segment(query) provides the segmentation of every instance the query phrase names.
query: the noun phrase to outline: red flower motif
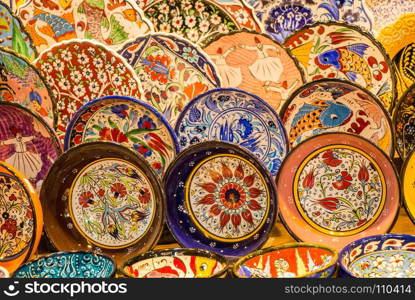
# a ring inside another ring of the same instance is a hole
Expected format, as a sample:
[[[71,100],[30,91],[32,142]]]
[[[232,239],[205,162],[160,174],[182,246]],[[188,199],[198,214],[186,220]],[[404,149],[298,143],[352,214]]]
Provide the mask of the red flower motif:
[[[358,173],[358,177],[359,181],[366,182],[368,182],[369,178],[369,173],[367,167],[362,163]]]
[[[152,163],[152,165],[153,169],[158,170],[162,169],[162,164],[159,162],[154,162],[156,163]]]
[[[337,210],[340,205],[340,201],[337,199],[332,197],[328,197],[317,201],[318,204],[324,208],[328,210],[333,211]]]
[[[94,195],[90,192],[89,191],[81,194],[79,198],[79,204],[84,207],[88,207],[89,205],[94,203],[94,199],[93,201]]]
[[[144,188],[143,190],[140,190],[140,196],[138,197],[140,202],[144,204],[145,204],[149,203],[151,198],[151,194],[148,188]]]
[[[103,197],[105,194],[105,190],[101,189],[98,191],[98,195],[101,197]]]
[[[369,66],[373,69],[373,75],[376,80],[379,81],[381,80],[383,76],[382,73],[387,73],[388,71],[388,66],[385,61],[378,63],[377,59],[374,57],[372,56],[368,58],[368,62]]]
[[[26,218],[31,219],[33,218],[33,213],[31,209],[28,209],[26,212]]]
[[[114,194],[115,199],[116,198],[121,197],[121,198],[125,196],[127,193],[126,187],[122,184],[120,183],[116,183],[112,185],[111,190]]]
[[[304,188],[309,190],[313,188],[315,180],[314,171],[314,169],[307,174],[303,180],[302,184],[303,188]]]
[[[102,141],[111,141],[119,143],[123,143],[128,142],[128,140],[127,136],[118,129],[114,128],[110,129],[111,128],[103,128],[99,133],[101,142]]]
[[[12,201],[16,201],[17,199],[17,198],[13,193],[10,197],[9,195],[9,200]]]
[[[329,166],[334,167],[336,167],[342,163],[342,160],[338,159],[337,155],[335,154],[333,150],[329,150],[325,152],[322,157],[323,158],[323,162]]]
[[[17,228],[17,221],[14,219],[10,218],[5,221],[5,222],[0,228],[1,232],[3,232],[5,230],[7,233],[11,234],[13,238],[16,236]]]
[[[171,61],[169,57],[167,56],[158,56],[154,57],[151,55],[147,57],[148,64],[144,69],[145,72],[150,74],[150,76],[151,80],[155,81],[159,81],[160,83],[165,84],[168,82],[169,78],[173,78],[175,75],[175,71],[174,69],[170,69]]]
[[[346,171],[342,171],[341,174],[341,176],[339,176],[336,182],[332,183],[333,187],[339,190],[343,190],[347,188],[351,185],[351,181],[353,180],[352,176],[347,172]]]

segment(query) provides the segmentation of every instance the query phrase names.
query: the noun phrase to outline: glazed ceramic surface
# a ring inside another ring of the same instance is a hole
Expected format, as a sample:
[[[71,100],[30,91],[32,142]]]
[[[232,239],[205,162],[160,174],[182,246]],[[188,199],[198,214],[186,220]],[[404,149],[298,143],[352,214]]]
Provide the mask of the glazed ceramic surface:
[[[299,240],[329,244],[338,249],[355,239],[370,234],[387,232],[392,225],[399,209],[400,187],[394,167],[384,152],[365,139],[354,135],[341,133],[329,133],[311,138],[297,146],[286,159],[281,168],[277,184],[278,196],[280,207],[280,214],[288,230]]]
[[[116,266],[112,259],[106,256],[95,254],[91,252],[78,252],[68,253],[62,252],[60,253],[54,253],[45,257],[41,257],[22,266],[13,274],[13,278],[108,278],[112,277],[115,272]]]
[[[401,156],[404,161],[415,148],[415,106],[415,86],[413,86],[402,96],[395,110],[394,117],[394,123],[396,135],[396,148],[400,156]]]
[[[204,48],[206,52],[215,64],[221,77],[222,87],[238,88],[252,93],[266,100],[275,110],[279,111],[284,103],[294,91],[302,85],[304,81],[302,70],[295,59],[291,56],[290,52],[269,37],[259,33],[240,31],[225,35],[221,35]]]
[[[407,157],[403,166],[401,179],[404,199],[404,203],[408,214],[412,221],[415,222],[415,203],[414,199],[415,185],[415,152],[411,152]]]
[[[57,44],[47,50],[40,55],[35,62],[35,66],[41,71],[56,98],[58,117],[57,133],[60,139],[63,139],[68,123],[76,111],[85,104],[91,100],[109,95],[128,96],[140,98],[140,83],[134,72],[131,68],[120,56],[101,45],[92,43],[84,40],[73,40]]]
[[[370,140],[387,153],[392,155],[394,150],[393,146],[394,142],[393,127],[389,115],[377,98],[368,91],[346,82],[325,79],[316,82],[310,83],[297,90],[284,107],[281,112],[282,119],[286,130],[291,147],[294,147],[309,137],[328,132],[346,132],[362,136]]]
[[[9,273],[6,268],[0,266],[0,278],[9,278],[10,274],[9,276]]]
[[[137,73],[142,83],[144,94],[144,99],[151,104],[174,126],[177,119],[178,115],[189,101],[201,93],[213,88],[220,86],[220,80],[213,64],[208,60],[206,55],[197,47],[186,40],[172,35],[156,33],[138,38],[134,41],[125,45],[119,52],[134,69]]]
[[[104,98],[93,101],[87,104],[79,110],[68,127],[65,140],[65,149],[88,142],[103,141],[111,141],[125,145],[144,157],[158,174],[162,175],[175,156],[179,152],[179,148],[176,137],[167,121],[152,107],[140,101],[131,98],[115,96],[109,96]]]
[[[169,228],[180,244],[185,247],[198,248],[212,251],[229,256],[238,256],[243,255],[257,248],[266,240],[273,225],[276,209],[276,203],[275,192],[271,177],[262,165],[258,163],[255,157],[244,149],[234,145],[222,142],[206,142],[190,147],[181,153],[167,171],[165,182],[168,204],[168,215],[167,220]]]
[[[245,148],[258,157],[273,175],[276,174],[282,161],[288,152],[288,145],[285,131],[278,116],[268,104],[264,100],[240,90],[232,89],[216,89],[203,94],[196,98],[188,104],[178,119],[175,130],[181,145],[183,149],[200,142],[210,140],[219,140],[237,144]]]
[[[149,20],[143,16],[142,12],[137,6],[134,1],[122,0],[91,0],[41,1],[31,0],[25,2],[18,10],[17,14],[22,21],[26,29],[29,33],[38,51],[41,52],[59,42],[66,40],[77,38],[94,40],[104,44],[111,48],[119,48],[122,44],[138,35],[147,33],[152,30],[152,26]]]
[[[291,36],[286,40],[285,45],[291,50],[293,55],[298,59],[305,72],[307,81],[313,81],[317,79],[328,78],[335,78],[344,79],[358,84],[366,88],[381,99],[383,104],[387,110],[392,111],[394,105],[395,91],[395,79],[390,60],[381,45],[374,40],[370,35],[361,31],[357,28],[341,23],[330,22],[328,23],[318,23],[305,27]]]

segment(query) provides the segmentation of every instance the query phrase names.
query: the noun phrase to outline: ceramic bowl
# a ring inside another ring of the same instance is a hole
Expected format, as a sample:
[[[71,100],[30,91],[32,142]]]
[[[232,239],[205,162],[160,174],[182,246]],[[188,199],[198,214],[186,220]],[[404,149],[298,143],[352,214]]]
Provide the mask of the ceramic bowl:
[[[86,252],[80,251],[78,252],[59,252],[40,257],[25,264],[18,268],[13,275],[13,278],[110,278],[114,276],[116,268],[115,262],[110,257],[96,254],[92,252]]]

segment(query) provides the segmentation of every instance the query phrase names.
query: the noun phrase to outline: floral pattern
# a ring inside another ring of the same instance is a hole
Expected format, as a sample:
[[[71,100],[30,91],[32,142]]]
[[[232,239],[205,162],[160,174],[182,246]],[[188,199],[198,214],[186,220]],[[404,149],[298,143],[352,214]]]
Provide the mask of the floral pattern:
[[[396,148],[400,156],[405,160],[409,155],[415,148],[415,89],[409,89],[401,99],[395,110],[394,119],[396,138]]]

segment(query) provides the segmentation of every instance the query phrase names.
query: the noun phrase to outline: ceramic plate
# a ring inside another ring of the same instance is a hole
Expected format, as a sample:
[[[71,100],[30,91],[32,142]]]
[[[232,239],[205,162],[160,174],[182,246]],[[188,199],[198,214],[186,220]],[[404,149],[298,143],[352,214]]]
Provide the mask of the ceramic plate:
[[[65,140],[65,150],[80,144],[88,142],[103,141],[109,141],[119,143],[128,147],[145,158],[156,172],[161,176],[167,167],[172,161],[176,154],[180,151],[176,136],[167,121],[151,106],[135,99],[126,97],[113,96],[109,96],[104,98],[91,101],[80,109],[73,118],[66,133]]]
[[[279,111],[284,103],[296,88],[300,87],[304,82],[304,75],[297,61],[288,50],[267,36],[259,33],[242,31],[238,31],[225,35],[220,35],[207,46],[203,49],[214,62],[221,77],[222,87],[227,87],[238,88],[252,93],[266,100],[275,110]]]
[[[197,249],[181,249],[168,249],[148,252],[139,256],[133,258],[122,264],[120,269],[124,276],[132,278],[201,278],[224,277],[227,271],[227,263],[224,257],[209,251]]]
[[[326,133],[309,139],[297,146],[288,156],[281,166],[277,181],[277,187],[281,218],[289,231],[296,239],[308,242],[314,242],[331,245],[338,250],[355,239],[372,234],[386,233],[392,226],[400,206],[400,188],[398,179],[393,165],[385,153],[365,139],[358,136],[344,133]]]
[[[110,0],[106,1],[102,0],[84,0],[44,1],[28,0],[19,8],[17,13],[33,40],[33,42],[39,52],[41,52],[59,42],[66,40],[77,38],[94,40],[102,43],[113,49],[117,49],[125,42],[134,38],[138,35],[147,33],[152,30],[152,25],[148,19],[144,17],[142,11],[137,6],[134,1],[122,0]]]
[[[372,36],[362,31],[357,27],[351,26],[343,23],[330,22],[326,23],[317,23],[313,25],[307,26],[295,33],[286,40],[285,45],[291,50],[293,55],[298,59],[305,72],[307,81],[313,81],[317,79],[328,78],[335,78],[344,79],[358,84],[366,88],[374,94],[379,97],[387,110],[392,111],[394,105],[395,93],[395,79],[393,69],[391,69],[391,63],[382,46],[374,40]]]
[[[48,171],[61,152],[60,146],[55,134],[49,126],[39,117],[30,112],[29,110],[19,105],[5,102],[0,102],[0,160],[4,161],[17,169],[25,175],[36,189],[39,190]]]
[[[227,33],[244,28],[250,30],[261,31],[252,13],[251,9],[247,7],[239,0],[216,1],[206,0],[150,0],[148,1],[141,1],[146,16],[150,19],[154,26],[155,31],[174,33],[191,41],[202,46],[209,42],[217,33]]]
[[[337,259],[337,254],[334,250],[327,247],[313,244],[297,243],[291,243],[259,250],[247,255],[234,264],[233,269],[234,276],[241,278],[299,278],[303,277],[312,278],[327,278],[332,276],[336,269]]]
[[[285,131],[279,118],[275,112],[265,101],[258,97],[241,90],[233,89],[216,89],[203,94],[197,97],[188,104],[180,116],[176,125],[175,131],[179,140],[180,145],[183,149],[200,142],[210,140],[218,140],[237,144],[252,152],[266,167],[273,175],[276,175],[283,159],[284,159],[288,152],[288,143]]]
[[[402,174],[401,178],[403,197],[404,195],[404,202],[408,215],[415,224],[415,203],[414,199],[415,191],[415,152],[413,151],[408,154],[402,169]]]
[[[40,194],[45,208],[45,228],[47,235],[54,246],[60,251],[69,251],[87,249],[93,249],[112,256],[118,263],[123,260],[149,250],[156,244],[163,227],[164,215],[164,195],[158,177],[144,159],[125,147],[113,143],[91,142],[70,149],[59,158],[49,172]]]
[[[307,138],[316,135],[327,132],[346,132],[362,136],[369,139],[388,154],[394,155],[394,136],[392,123],[387,111],[383,107],[379,100],[367,90],[350,83],[338,80],[323,79],[312,83],[307,84],[297,90],[282,109],[281,114],[291,147],[294,147]]]
[[[172,35],[156,33],[140,37],[128,44],[119,52],[130,64],[137,73],[142,83],[145,100],[151,104],[174,126],[178,115],[186,104],[196,96],[210,89],[220,86],[220,80],[212,63],[207,59],[207,55],[200,49],[186,40]]]
[[[212,141],[192,146],[182,152],[170,166],[165,177],[165,187],[168,204],[167,224],[178,242],[184,247],[204,249],[228,256],[242,256],[260,247],[266,240],[273,226],[277,209],[275,186],[269,173],[253,154],[238,146],[224,142]]]
[[[52,90],[57,102],[58,119],[57,132],[58,136],[62,141],[69,122],[74,113],[82,106],[91,100],[109,95],[130,96],[136,98],[140,98],[140,92],[141,86],[138,79],[133,70],[117,53],[111,51],[102,45],[83,40],[73,40],[57,44],[47,50],[40,55],[35,62],[35,66],[40,70]]]

